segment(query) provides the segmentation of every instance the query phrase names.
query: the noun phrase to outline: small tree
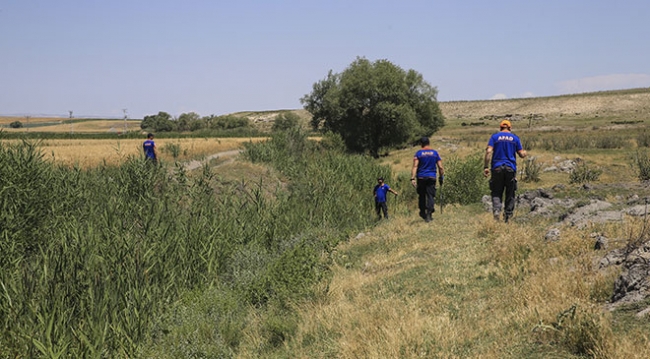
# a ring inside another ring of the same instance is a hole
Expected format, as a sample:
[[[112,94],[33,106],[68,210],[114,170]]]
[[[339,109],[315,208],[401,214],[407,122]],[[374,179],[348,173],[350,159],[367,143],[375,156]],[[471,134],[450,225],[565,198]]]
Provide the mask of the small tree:
[[[292,112],[285,112],[276,116],[272,127],[272,131],[276,132],[277,131],[285,131],[290,129],[300,127],[300,117],[296,114]]]
[[[20,121],[13,121],[15,122],[11,122],[9,126],[12,128],[16,129],[18,128],[22,128],[23,126],[22,122]]]
[[[191,130],[192,126],[193,123],[201,120],[201,119],[200,115],[194,112],[190,112],[188,113],[184,113],[180,115],[176,121],[178,131],[186,131]]]
[[[316,129],[340,134],[349,150],[356,152],[369,151],[374,157],[378,157],[380,148],[403,145],[423,135],[431,135],[444,125],[444,120],[436,99],[437,89],[424,81],[422,75],[413,70],[406,71],[386,60],[379,60],[373,63],[364,58],[357,58],[346,70],[339,74],[333,74],[331,70],[325,79],[314,84],[312,92],[301,99],[304,108],[313,115],[311,125]]]

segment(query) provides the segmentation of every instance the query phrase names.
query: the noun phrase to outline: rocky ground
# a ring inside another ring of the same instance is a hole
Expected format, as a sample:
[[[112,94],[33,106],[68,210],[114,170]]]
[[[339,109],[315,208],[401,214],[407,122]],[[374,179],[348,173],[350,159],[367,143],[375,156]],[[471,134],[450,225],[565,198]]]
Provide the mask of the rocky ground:
[[[598,195],[599,191],[605,185],[584,185],[580,188],[588,194],[583,199],[567,198],[557,198],[556,194],[565,190],[565,185],[557,185],[550,189],[539,189],[518,194],[516,198],[517,217],[515,221],[528,221],[536,217],[550,220],[550,224],[544,238],[539,240],[554,241],[562,241],[562,232],[569,227],[585,229],[596,223],[622,222],[626,216],[639,217],[643,219],[643,223],[648,223],[650,211],[650,196],[641,197],[635,194],[627,196],[616,196],[614,200],[605,200]],[[593,241],[594,251],[605,251],[605,255],[597,263],[598,270],[604,270],[611,266],[620,266],[622,270],[615,283],[614,292],[608,305],[608,309],[614,309],[624,304],[640,303],[650,297],[650,233],[650,229],[641,233],[638,238],[607,238],[605,234],[596,232],[590,234],[589,240]],[[649,184],[617,184],[633,191],[633,187],[649,187]],[[625,243],[625,247],[609,250],[610,242]],[[639,317],[650,315],[650,306],[636,313]],[[491,199],[486,195],[483,200],[486,210],[491,210]]]

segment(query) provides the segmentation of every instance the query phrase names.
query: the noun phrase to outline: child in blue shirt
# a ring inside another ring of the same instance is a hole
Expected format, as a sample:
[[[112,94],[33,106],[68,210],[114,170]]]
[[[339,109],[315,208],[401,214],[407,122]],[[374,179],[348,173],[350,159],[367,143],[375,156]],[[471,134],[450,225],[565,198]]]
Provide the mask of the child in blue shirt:
[[[397,197],[398,193],[392,189],[391,189],[389,185],[384,183],[383,177],[378,177],[378,184],[374,187],[373,192],[375,199],[375,208],[378,219],[381,219],[381,212],[383,212],[384,219],[388,219],[388,213],[386,201],[387,200],[386,196],[388,192],[393,193]]]

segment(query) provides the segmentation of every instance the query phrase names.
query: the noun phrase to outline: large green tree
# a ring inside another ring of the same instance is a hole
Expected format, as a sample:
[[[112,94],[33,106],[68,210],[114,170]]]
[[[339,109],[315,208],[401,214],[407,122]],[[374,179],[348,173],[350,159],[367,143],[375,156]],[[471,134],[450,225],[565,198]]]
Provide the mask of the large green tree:
[[[358,58],[340,74],[335,74],[330,70],[326,78],[314,84],[312,92],[300,99],[303,107],[313,115],[311,124],[314,128],[340,134],[349,150],[356,152],[369,151],[375,158],[382,148],[402,145],[424,135],[431,135],[444,125],[444,119],[437,102],[437,89],[424,81],[422,75],[413,70],[406,71],[387,60],[370,61],[364,58]]]

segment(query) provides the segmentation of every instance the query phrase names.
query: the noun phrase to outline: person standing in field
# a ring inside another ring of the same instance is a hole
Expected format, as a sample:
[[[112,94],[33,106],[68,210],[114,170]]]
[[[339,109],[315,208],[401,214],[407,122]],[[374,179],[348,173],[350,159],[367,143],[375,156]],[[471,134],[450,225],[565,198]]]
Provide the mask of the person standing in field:
[[[382,219],[381,214],[383,212],[384,219],[388,219],[387,197],[387,193],[390,192],[396,196],[399,194],[391,188],[388,184],[384,183],[384,178],[379,176],[378,180],[378,184],[374,187],[373,192],[375,200],[375,208],[378,219]]]
[[[505,190],[505,198],[504,219],[506,224],[513,215],[515,203],[515,194],[517,187],[517,183],[516,174],[517,170],[516,163],[516,155],[522,158],[526,157],[527,153],[523,148],[520,140],[518,136],[511,132],[512,128],[510,120],[503,120],[500,124],[500,131],[491,136],[486,149],[484,161],[484,176],[487,177],[491,174],[490,185],[493,215],[495,220],[499,221],[501,217],[502,205],[502,200]]]
[[[156,147],[154,140],[153,141],[154,136],[152,133],[148,133],[147,136],[147,140],[144,141],[143,146],[144,153],[147,160],[153,162],[151,163],[157,164],[158,155]]]
[[[439,182],[442,187],[444,176],[444,170],[441,158],[437,151],[433,150],[430,146],[430,141],[428,137],[422,137],[420,140],[421,149],[414,154],[413,163],[411,174],[411,183],[416,188],[419,198],[418,202],[419,210],[419,216],[427,222],[431,222],[432,218],[432,214],[435,210],[436,178],[439,173]]]

